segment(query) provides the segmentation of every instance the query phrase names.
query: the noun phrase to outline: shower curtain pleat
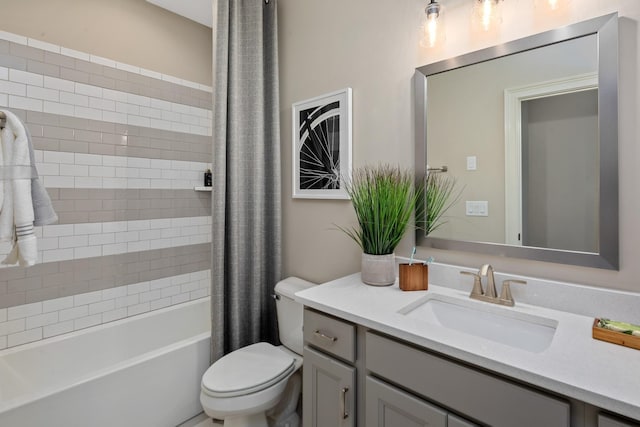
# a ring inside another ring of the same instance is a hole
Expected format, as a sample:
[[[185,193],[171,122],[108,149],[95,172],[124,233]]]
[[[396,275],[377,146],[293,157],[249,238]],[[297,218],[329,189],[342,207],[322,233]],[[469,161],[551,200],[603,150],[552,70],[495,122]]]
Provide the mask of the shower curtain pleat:
[[[213,104],[213,181],[212,204],[213,225],[212,234],[212,286],[211,293],[212,317],[211,362],[231,351],[259,341],[277,342],[277,331],[274,301],[271,297],[276,283],[281,277],[281,248],[280,153],[276,0],[213,0]]]

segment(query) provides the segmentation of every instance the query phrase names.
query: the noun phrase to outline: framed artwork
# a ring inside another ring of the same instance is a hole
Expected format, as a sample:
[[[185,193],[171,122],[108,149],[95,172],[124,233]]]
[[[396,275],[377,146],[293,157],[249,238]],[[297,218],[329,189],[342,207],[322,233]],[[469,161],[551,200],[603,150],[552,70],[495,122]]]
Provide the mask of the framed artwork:
[[[338,91],[292,104],[293,124],[292,144],[293,148],[293,198],[338,199],[350,199],[345,188],[345,180],[351,179],[352,151],[352,92],[351,87]]]

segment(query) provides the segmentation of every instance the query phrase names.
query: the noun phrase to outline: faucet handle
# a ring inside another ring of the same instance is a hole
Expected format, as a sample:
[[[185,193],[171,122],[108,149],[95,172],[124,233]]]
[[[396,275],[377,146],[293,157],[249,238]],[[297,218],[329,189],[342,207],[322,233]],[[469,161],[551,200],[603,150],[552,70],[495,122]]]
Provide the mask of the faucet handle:
[[[481,278],[479,274],[471,272],[465,271],[460,271],[460,274],[465,275],[473,276],[474,278],[474,283],[472,291],[470,296],[479,296],[483,295],[483,291],[481,283]]]
[[[527,282],[523,280],[508,279],[510,280],[503,280],[500,298],[500,303],[504,305],[512,306],[516,305],[512,295],[510,287],[511,284],[520,284],[525,285]]]

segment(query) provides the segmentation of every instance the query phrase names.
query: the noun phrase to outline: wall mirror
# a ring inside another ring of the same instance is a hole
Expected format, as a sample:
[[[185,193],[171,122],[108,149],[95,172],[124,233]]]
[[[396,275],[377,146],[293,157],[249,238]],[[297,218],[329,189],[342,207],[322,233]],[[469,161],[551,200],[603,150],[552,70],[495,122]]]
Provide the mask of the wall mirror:
[[[416,128],[416,179],[422,181],[427,173],[446,173],[455,178],[459,197],[445,215],[444,224],[427,237],[422,230],[417,232],[417,244],[421,246],[618,270],[618,16],[611,14],[418,68],[415,76]]]

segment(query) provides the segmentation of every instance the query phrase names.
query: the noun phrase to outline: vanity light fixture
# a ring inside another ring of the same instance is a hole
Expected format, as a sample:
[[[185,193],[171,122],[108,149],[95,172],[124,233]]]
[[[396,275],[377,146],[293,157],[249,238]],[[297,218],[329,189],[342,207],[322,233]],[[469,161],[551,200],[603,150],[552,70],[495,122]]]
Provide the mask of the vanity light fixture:
[[[444,25],[444,10],[441,4],[435,0],[431,0],[425,9],[425,17],[421,28],[423,33],[421,38],[420,45],[427,48],[433,48],[443,43],[445,38]]]
[[[553,13],[558,12],[563,10],[570,4],[572,0],[535,0],[534,5],[536,8],[544,10]]]
[[[472,19],[472,23],[475,28],[485,32],[489,32],[502,22],[502,13],[500,5],[503,0],[473,0]]]

